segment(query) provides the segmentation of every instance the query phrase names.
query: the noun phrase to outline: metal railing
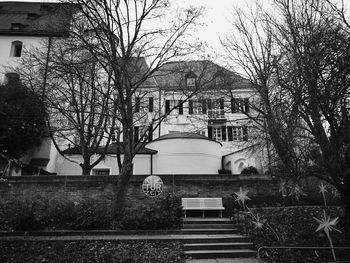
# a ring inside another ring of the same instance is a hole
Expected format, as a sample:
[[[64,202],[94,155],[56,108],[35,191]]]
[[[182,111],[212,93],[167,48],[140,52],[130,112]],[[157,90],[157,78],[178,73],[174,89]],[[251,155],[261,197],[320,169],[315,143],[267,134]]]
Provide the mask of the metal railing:
[[[222,109],[209,109],[207,110],[208,118],[213,119],[224,119],[225,117],[225,111]]]
[[[324,250],[329,250],[331,255],[331,253],[332,247],[313,247],[295,246],[263,246],[258,249],[257,256],[258,262],[264,263],[266,261],[263,261],[262,257],[262,253],[268,253],[267,250],[305,250],[313,250],[315,254],[315,258],[319,257],[318,256],[317,251]],[[319,262],[336,263],[350,263],[350,247],[333,247],[333,249],[338,250],[349,250],[349,256],[346,260],[334,261],[330,259],[326,261],[321,261]],[[282,262],[285,263],[289,263],[287,262]]]

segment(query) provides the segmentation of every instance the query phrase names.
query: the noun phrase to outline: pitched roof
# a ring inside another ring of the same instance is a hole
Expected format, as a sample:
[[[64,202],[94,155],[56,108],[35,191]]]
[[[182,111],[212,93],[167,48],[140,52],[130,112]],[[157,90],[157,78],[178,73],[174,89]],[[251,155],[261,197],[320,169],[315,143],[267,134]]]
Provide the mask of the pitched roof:
[[[112,143],[112,144],[108,146],[106,154],[116,154],[118,150],[118,153],[122,154],[124,153],[122,145],[125,143],[120,142],[122,143]],[[74,148],[70,148],[63,151],[64,154],[70,155],[77,154],[81,154],[82,152],[81,147],[72,147]],[[157,152],[158,151],[154,150],[144,147],[143,147],[138,150],[137,154],[156,154]],[[100,154],[103,153],[105,146],[101,146],[97,148],[96,154]]]
[[[50,36],[48,35],[57,36],[67,35],[71,17],[74,11],[71,4],[63,3],[26,2],[13,2],[9,1],[7,2],[0,2],[0,35],[27,35]]]
[[[150,69],[146,61],[145,57],[131,57],[133,58],[128,58],[128,73],[132,75],[133,76],[133,80],[135,83],[139,81],[142,82],[141,86],[144,87],[153,87],[157,86],[156,80],[153,76],[149,76]],[[123,63],[122,58],[117,62],[119,63]],[[146,80],[144,77],[147,76]]]
[[[234,72],[228,70],[221,66],[216,64],[211,61],[207,60],[194,60],[190,61],[180,61],[170,62],[163,65],[154,75],[155,78],[159,86],[166,89],[179,89],[186,88],[186,78],[189,74],[197,76],[197,87],[200,87],[202,89],[212,89],[216,85],[215,80],[216,76],[224,77],[225,84],[232,88],[239,87],[239,88],[251,86],[250,85],[249,81],[243,78],[238,74]]]
[[[153,142],[161,140],[176,139],[200,139],[212,141],[217,143],[221,144],[221,143],[207,137],[203,135],[197,134],[199,133],[183,132],[174,132],[164,135],[163,135],[156,139],[151,142]]]

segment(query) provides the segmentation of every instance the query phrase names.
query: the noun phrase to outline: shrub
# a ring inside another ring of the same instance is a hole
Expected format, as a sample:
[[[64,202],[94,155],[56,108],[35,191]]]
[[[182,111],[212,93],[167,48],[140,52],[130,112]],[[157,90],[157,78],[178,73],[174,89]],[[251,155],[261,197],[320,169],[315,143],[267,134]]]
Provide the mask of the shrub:
[[[230,170],[223,169],[219,169],[218,172],[220,174],[232,174],[232,171]]]
[[[127,208],[122,218],[117,219],[117,224],[112,217],[112,213],[111,202],[103,195],[85,197],[75,194],[60,191],[53,194],[42,193],[37,195],[34,187],[25,191],[22,196],[13,197],[10,201],[0,201],[0,229],[3,230],[13,231],[66,229],[79,230],[110,229],[166,229],[179,228],[181,224],[182,209],[181,204],[181,199],[170,195],[152,199],[152,202],[144,202]]]
[[[5,242],[0,242],[0,246],[2,249],[0,256],[0,262],[24,262],[24,258],[26,263],[47,262],[102,262],[141,263],[145,262],[166,263],[170,262],[177,263],[184,263],[185,259],[180,242],[156,241],[84,241],[64,242],[60,241],[54,242],[11,242],[7,241]]]
[[[264,246],[299,246],[314,247],[329,246],[328,240],[322,232],[315,232],[318,225],[314,218],[321,218],[323,207],[300,207],[284,207],[262,208],[251,209],[254,215],[259,215],[260,222],[263,222],[263,228],[257,228],[253,223],[254,219],[248,214],[244,214],[246,218],[245,225],[247,232],[257,248]],[[303,250],[291,249],[293,250],[264,249],[268,254],[262,253],[263,257],[266,262],[293,262],[315,262],[324,262],[321,260],[329,260],[331,255],[329,250],[319,250],[315,249]],[[342,230],[342,234],[334,231],[331,234],[335,246],[346,246],[350,241],[349,230],[341,220],[337,227]],[[337,207],[329,207],[326,212],[333,218],[341,215],[341,210]]]
[[[182,209],[181,198],[174,196],[168,195],[159,197],[152,202],[147,205],[143,204],[131,206],[126,208],[125,215],[121,218],[119,223],[119,227],[123,229],[141,229],[145,230],[164,229],[170,229],[179,228],[182,223],[181,219],[182,215]]]
[[[258,170],[254,167],[253,166],[249,166],[245,168],[241,171],[241,174],[248,175],[255,174],[259,174]]]
[[[87,197],[83,198],[78,196],[61,191],[53,194],[36,194],[34,189],[29,189],[24,192],[22,196],[13,197],[12,200],[0,202],[0,226],[2,230],[18,231],[52,229],[105,229],[109,228],[111,217],[109,202],[103,196],[93,197]]]

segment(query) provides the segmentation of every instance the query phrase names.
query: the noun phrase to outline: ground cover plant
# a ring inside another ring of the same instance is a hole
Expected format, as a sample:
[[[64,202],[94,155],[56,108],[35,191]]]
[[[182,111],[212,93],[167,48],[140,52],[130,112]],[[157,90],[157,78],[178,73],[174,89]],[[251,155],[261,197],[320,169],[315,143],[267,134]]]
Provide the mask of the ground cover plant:
[[[52,263],[65,262],[87,263],[91,262],[96,263],[110,262],[121,263],[145,263],[149,262],[156,263],[181,263],[185,262],[185,258],[183,254],[182,246],[179,242],[139,241],[83,241],[65,242],[61,241],[43,242],[30,242],[21,241],[11,242],[7,241],[5,242],[1,241],[0,244],[1,251],[0,256],[0,262],[13,263],[27,263],[48,262]]]
[[[112,216],[111,200],[108,195],[98,194],[100,195],[83,196],[78,193],[70,193],[63,190],[53,193],[38,192],[33,188],[29,188],[21,195],[13,197],[9,200],[0,199],[0,230],[11,231],[52,230],[92,230],[111,229],[111,230],[168,229],[179,228],[181,224],[181,202],[179,197],[167,195],[162,195],[156,199],[141,201],[134,205],[131,205],[127,208],[122,216],[117,218]]]
[[[322,182],[319,186],[319,192],[323,201],[323,205],[313,206],[293,206],[259,207],[251,208],[247,204],[251,199],[248,195],[248,191],[241,188],[239,192],[235,192],[235,196],[236,205],[241,205],[241,211],[235,214],[236,220],[244,225],[244,234],[249,235],[257,249],[263,247],[275,247],[261,249],[259,254],[265,262],[325,262],[333,260],[349,260],[350,256],[350,250],[338,249],[333,247],[348,247],[350,243],[350,228],[346,223],[343,216],[343,210],[338,206],[327,206],[327,199],[330,193]],[[292,187],[287,195],[285,191],[285,185],[281,185],[281,191],[284,196],[295,196],[298,202],[302,196],[307,196],[299,186]],[[328,249],[316,248],[300,248],[303,247],[328,247]]]

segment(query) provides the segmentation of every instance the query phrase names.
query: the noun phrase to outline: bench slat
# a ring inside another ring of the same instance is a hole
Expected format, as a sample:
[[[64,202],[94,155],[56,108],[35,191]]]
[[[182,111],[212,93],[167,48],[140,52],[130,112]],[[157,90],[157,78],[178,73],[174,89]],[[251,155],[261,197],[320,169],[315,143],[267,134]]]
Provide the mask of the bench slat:
[[[185,212],[185,218],[186,216],[186,210],[202,210],[203,212],[203,218],[204,216],[204,210],[220,210],[220,215],[222,218],[222,212],[225,208],[223,206],[222,202],[222,198],[182,198],[182,203],[183,209]]]

